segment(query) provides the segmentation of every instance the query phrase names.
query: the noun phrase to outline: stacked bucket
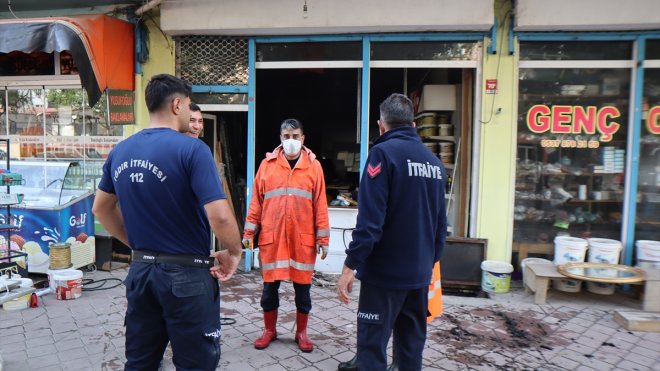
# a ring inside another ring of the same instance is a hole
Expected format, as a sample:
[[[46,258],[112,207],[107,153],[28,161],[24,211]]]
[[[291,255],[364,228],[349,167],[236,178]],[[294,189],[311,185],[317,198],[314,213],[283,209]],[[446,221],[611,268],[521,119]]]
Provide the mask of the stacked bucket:
[[[588,261],[595,263],[618,264],[622,247],[621,242],[616,240],[600,238],[592,238],[588,240],[589,246]],[[615,291],[615,284],[594,282],[587,282],[587,290],[593,293],[607,295],[612,295]],[[613,274],[612,278],[616,278],[616,271],[605,269],[598,273],[603,276],[608,273]]]
[[[557,265],[573,262],[584,262],[586,256],[591,263],[618,264],[622,247],[621,242],[616,240],[600,238],[583,239],[579,238],[564,236],[559,236],[555,238],[555,256],[554,263]],[[560,279],[554,281],[554,285],[557,290],[567,292],[580,292],[582,284],[581,280]],[[615,285],[613,284],[594,282],[587,282],[587,290],[593,293],[607,295],[613,294],[615,290]],[[612,270],[603,270],[600,274],[605,274]]]
[[[417,125],[417,129],[420,136],[429,150],[438,156],[444,164],[454,164],[454,144],[449,137],[453,137],[453,127],[449,122],[449,116],[432,112],[424,112],[415,117],[415,121]]]
[[[555,244],[554,261],[555,265],[560,265],[573,262],[584,262],[588,244],[587,240],[579,238],[564,236],[557,236],[555,239]],[[558,279],[553,282],[555,288],[560,291],[569,292],[581,292],[582,281],[578,280],[562,279]]]

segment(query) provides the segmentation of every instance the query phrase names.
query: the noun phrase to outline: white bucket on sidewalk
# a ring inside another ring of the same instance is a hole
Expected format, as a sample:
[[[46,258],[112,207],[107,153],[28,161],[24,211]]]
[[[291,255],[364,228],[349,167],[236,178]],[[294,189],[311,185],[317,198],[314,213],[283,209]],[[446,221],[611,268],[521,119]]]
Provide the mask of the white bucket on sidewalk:
[[[621,242],[616,240],[600,238],[588,238],[589,248],[588,261],[595,263],[618,264],[622,247]],[[593,293],[605,295],[612,295],[615,291],[615,284],[594,282],[587,282],[587,290]],[[612,270],[603,270],[600,274],[608,274],[605,272],[609,272]],[[612,274],[616,274],[613,270]]]
[[[646,240],[637,240],[636,243],[636,250],[637,266],[645,268],[655,268],[660,269],[660,241]]]
[[[49,284],[53,284],[56,300],[70,300],[79,298],[82,294],[82,285],[83,271],[72,269],[63,269],[61,270],[50,270],[49,276],[50,276]]]
[[[513,271],[513,267],[511,264],[499,261],[490,260],[486,260],[481,263],[482,275],[482,279],[481,286],[483,291],[494,293],[508,293],[510,286],[511,274]]]
[[[554,241],[555,241],[554,263],[558,265],[571,262],[584,262],[588,244],[587,240],[568,236],[557,236]],[[565,292],[581,292],[582,281],[578,280],[560,279],[553,281],[554,286],[557,290]]]

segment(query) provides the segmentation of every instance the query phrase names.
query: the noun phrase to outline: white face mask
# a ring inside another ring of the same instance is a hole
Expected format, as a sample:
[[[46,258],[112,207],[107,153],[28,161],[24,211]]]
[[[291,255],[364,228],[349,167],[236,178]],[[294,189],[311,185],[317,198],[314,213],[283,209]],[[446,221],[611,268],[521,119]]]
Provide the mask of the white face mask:
[[[287,139],[283,141],[282,142],[282,146],[285,154],[289,156],[293,156],[298,154],[300,151],[302,146],[302,142],[300,140],[292,139]]]

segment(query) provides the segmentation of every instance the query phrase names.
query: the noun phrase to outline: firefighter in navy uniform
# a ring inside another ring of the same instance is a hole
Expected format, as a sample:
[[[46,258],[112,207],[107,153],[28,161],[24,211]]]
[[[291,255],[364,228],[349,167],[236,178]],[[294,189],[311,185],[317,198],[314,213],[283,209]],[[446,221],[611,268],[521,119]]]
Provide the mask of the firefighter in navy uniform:
[[[358,370],[386,370],[386,348],[391,333],[395,352],[399,370],[421,370],[423,350],[426,338],[428,306],[428,289],[434,265],[440,259],[446,235],[446,214],[444,196],[446,172],[438,158],[424,146],[415,130],[412,102],[404,95],[392,94],[380,106],[379,130],[381,135],[370,151],[360,185],[357,223],[338,284],[338,295],[341,302],[348,303],[356,271],[361,283],[358,308],[357,365]]]
[[[177,370],[215,370],[220,360],[220,294],[217,280],[225,281],[233,275],[241,258],[242,249],[238,226],[224,193],[211,152],[203,142],[181,134],[189,131],[191,89],[188,84],[171,75],[161,74],[152,77],[145,90],[145,97],[150,119],[149,126],[119,143],[110,153],[103,167],[103,174],[95,197],[93,212],[104,227],[114,236],[132,249],[132,262],[125,281],[127,302],[125,321],[126,331],[126,370],[158,370],[169,340],[172,346],[173,362]],[[210,230],[214,232],[226,249],[209,256]]]

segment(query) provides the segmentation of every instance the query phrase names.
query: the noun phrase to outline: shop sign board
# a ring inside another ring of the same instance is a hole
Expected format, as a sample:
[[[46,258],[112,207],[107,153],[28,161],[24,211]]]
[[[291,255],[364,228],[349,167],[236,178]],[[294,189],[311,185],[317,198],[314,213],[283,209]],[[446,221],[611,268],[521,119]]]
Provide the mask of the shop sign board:
[[[126,90],[108,90],[107,93],[108,102],[109,122],[112,125],[120,125],[135,124],[134,101],[134,92]]]
[[[646,123],[649,133],[653,134],[660,135],[660,106],[653,106],[648,112]]]
[[[558,105],[554,106],[536,105],[530,108],[527,113],[527,126],[532,133],[542,134],[548,132],[554,134],[595,135],[591,140],[576,140],[568,139],[546,140],[541,141],[542,147],[587,148],[598,148],[601,142],[610,142],[616,133],[622,126],[613,120],[621,116],[620,111],[614,106],[597,107],[593,106],[578,106]]]

